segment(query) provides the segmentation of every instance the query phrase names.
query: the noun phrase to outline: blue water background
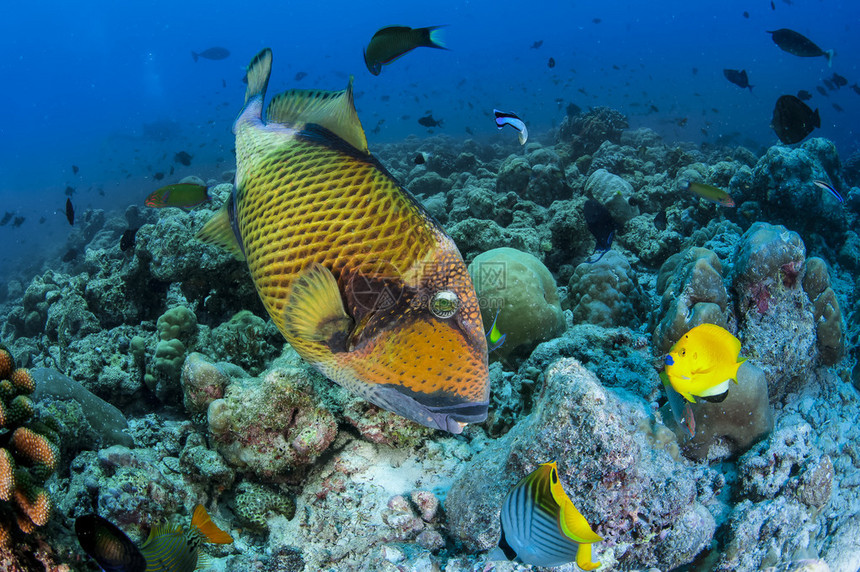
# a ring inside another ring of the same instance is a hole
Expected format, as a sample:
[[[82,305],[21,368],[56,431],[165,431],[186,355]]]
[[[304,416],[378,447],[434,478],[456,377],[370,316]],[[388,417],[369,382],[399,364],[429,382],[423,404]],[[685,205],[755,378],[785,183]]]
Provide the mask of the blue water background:
[[[161,185],[191,174],[214,179],[233,166],[231,125],[242,104],[244,66],[262,47],[273,47],[275,59],[269,95],[290,88],[342,89],[354,73],[358,108],[371,145],[429,134],[416,120],[429,111],[445,124],[433,132],[466,139],[468,126],[478,138],[512,137],[511,132],[497,132],[491,117],[493,107],[517,112],[527,123],[534,140],[550,142],[543,134],[562,119],[566,104],[613,106],[629,116],[632,127],[650,126],[670,141],[744,144],[758,151],[778,141],[768,125],[777,96],[805,89],[813,93],[812,106],[820,108],[822,127],[814,133],[834,140],[843,159],[859,148],[860,96],[847,87],[823,97],[814,88],[835,71],[858,83],[860,2],[815,0],[776,0],[772,11],[769,0],[606,2],[287,2],[267,3],[179,2],[50,2],[8,5],[0,22],[0,98],[4,119],[0,124],[0,216],[8,210],[27,218],[21,228],[0,227],[0,281],[20,266],[63,251],[70,231],[64,213],[66,185],[78,189],[72,199],[80,217],[88,207],[124,210]],[[390,65],[376,78],[365,69],[361,51],[377,28],[396,24],[416,26],[443,24],[448,51],[419,49]],[[838,51],[831,69],[824,58],[799,58],[779,50],[765,31],[785,27],[796,29],[826,49]],[[743,90],[724,80],[722,68],[747,69],[755,91]],[[191,52],[214,46],[228,47],[232,55],[223,61],[192,60]],[[186,151],[195,157],[190,168],[172,162],[175,152]],[[173,166],[176,174],[158,183],[151,176]],[[150,137],[158,125],[165,140]],[[309,75],[297,82],[298,71]]]

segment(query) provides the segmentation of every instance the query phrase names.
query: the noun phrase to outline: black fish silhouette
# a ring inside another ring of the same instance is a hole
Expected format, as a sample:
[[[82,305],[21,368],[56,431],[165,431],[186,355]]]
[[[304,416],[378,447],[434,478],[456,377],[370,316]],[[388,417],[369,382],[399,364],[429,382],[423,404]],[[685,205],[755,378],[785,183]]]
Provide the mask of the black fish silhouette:
[[[723,73],[727,80],[743,89],[748,88],[752,91],[753,86],[749,82],[748,76],[746,70],[723,69]]]
[[[194,61],[197,62],[200,57],[211,60],[223,60],[230,56],[230,51],[222,47],[213,47],[198,53],[193,51],[191,53]]]
[[[72,203],[70,199],[71,198],[67,198],[65,209],[65,213],[68,221],[70,225],[74,226],[75,215],[75,211]]]
[[[794,55],[801,57],[816,57],[823,56],[827,58],[828,62],[828,66],[832,65],[832,60],[835,54],[833,50],[823,50],[812,41],[796,31],[785,28],[766,32],[772,34],[773,42],[783,50]]]
[[[781,141],[786,144],[798,143],[808,136],[816,128],[821,126],[818,108],[814,111],[798,98],[792,95],[783,95],[777,101],[773,113],[771,126]]]

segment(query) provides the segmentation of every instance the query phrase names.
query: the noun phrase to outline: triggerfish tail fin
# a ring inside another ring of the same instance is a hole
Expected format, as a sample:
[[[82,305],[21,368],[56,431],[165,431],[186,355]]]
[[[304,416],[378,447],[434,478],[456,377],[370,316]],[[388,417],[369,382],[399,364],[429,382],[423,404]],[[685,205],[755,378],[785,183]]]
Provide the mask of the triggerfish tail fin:
[[[340,91],[306,90],[290,90],[276,96],[269,104],[266,114],[266,121],[284,124],[300,129],[309,124],[317,124],[332,132],[363,154],[369,154],[366,137],[355,108],[353,92],[353,78],[351,75],[347,89]]]
[[[229,200],[223,207],[216,212],[197,233],[194,237],[199,241],[217,246],[231,253],[238,261],[245,261],[244,253],[233,226],[230,213],[230,209],[233,200]]]
[[[501,307],[496,313],[490,329],[487,333],[486,336],[488,344],[488,353],[500,348],[504,343],[506,338],[506,334],[502,334],[497,327],[497,322]]]
[[[448,49],[445,44],[444,39],[444,35],[442,31],[442,26],[433,26],[429,27],[416,29],[416,32],[421,33],[421,41],[420,46],[442,49]]]
[[[232,537],[226,532],[220,529],[211,519],[203,505],[198,504],[194,510],[191,522],[208,542],[218,544],[229,544],[233,542]]]
[[[255,56],[249,65],[247,71],[247,76],[248,84],[246,89],[245,106],[252,99],[258,96],[264,96],[266,91],[271,72],[272,62],[272,52],[270,48],[265,48]]]

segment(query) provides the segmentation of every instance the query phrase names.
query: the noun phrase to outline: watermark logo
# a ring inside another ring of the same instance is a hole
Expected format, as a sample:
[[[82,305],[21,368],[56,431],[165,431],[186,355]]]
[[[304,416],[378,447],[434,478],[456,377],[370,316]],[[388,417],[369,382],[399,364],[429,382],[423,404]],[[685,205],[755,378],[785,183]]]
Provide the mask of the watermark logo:
[[[480,262],[478,265],[478,270],[474,278],[474,284],[477,291],[481,292],[485,292],[490,290],[497,291],[506,289],[506,281],[505,262]]]

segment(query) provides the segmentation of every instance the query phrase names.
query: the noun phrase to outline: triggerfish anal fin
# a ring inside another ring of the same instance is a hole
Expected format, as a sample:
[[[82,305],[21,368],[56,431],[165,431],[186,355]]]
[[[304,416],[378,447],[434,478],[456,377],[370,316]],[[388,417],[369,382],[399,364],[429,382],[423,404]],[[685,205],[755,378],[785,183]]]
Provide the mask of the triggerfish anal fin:
[[[229,252],[239,261],[245,261],[245,256],[243,250],[237,238],[230,212],[230,208],[232,204],[232,200],[230,200],[220,209],[212,217],[198,232],[194,237],[199,241],[217,246]]]
[[[207,511],[203,506],[198,504],[194,510],[191,522],[192,526],[196,527],[206,540],[208,542],[218,544],[229,544],[233,542],[233,538],[226,532],[220,529],[211,519]]]
[[[490,329],[486,334],[488,345],[488,353],[500,348],[504,343],[506,339],[506,334],[502,334],[497,327],[497,321],[501,308],[497,310],[497,311]]]
[[[329,269],[318,263],[312,263],[294,281],[284,312],[285,327],[295,336],[304,340],[327,342],[333,350],[344,350],[347,336],[352,328],[353,319],[346,313],[336,279]]]
[[[327,129],[348,143],[363,154],[369,154],[366,137],[354,106],[353,87],[353,77],[352,76],[346,89],[341,91],[306,90],[290,90],[276,96],[269,104],[266,114],[267,122],[281,123],[299,128],[306,124],[317,124]]]

